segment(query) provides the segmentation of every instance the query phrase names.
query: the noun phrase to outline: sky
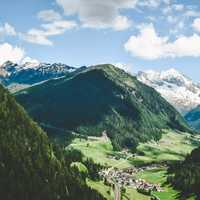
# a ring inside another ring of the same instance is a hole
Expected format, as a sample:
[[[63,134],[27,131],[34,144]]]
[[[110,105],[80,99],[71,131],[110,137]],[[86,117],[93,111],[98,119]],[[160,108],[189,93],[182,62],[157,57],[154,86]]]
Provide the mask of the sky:
[[[160,71],[170,68],[174,68],[190,77],[196,82],[200,82],[200,4],[199,0],[41,0],[0,0],[0,65],[9,60],[17,63],[34,62],[48,62],[50,63],[59,62],[78,67],[105,63],[109,63],[114,64],[130,72],[134,73],[151,69]]]

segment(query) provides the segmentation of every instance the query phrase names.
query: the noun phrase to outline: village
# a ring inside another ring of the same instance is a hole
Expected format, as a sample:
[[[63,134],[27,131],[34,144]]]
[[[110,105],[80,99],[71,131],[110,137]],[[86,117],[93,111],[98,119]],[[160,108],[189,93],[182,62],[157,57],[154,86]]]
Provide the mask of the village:
[[[157,166],[145,166],[147,167],[143,167],[139,168],[133,167],[125,169],[121,169],[113,168],[106,169],[100,172],[99,173],[100,177],[104,180],[104,182],[117,184],[120,188],[126,187],[127,186],[132,187],[138,191],[139,192],[150,196],[152,191],[162,192],[163,190],[159,184],[148,183],[148,182],[142,179],[139,179],[135,178],[135,175],[139,172],[143,170],[149,169],[149,170],[154,168]]]

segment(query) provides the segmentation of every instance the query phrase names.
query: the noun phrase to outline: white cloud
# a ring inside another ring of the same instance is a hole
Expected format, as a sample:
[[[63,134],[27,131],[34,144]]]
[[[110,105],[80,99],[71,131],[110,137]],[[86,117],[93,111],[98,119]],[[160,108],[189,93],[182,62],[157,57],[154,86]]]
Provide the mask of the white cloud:
[[[120,11],[123,9],[130,9],[135,7],[137,2],[137,0],[109,0],[103,1],[95,0],[91,1],[85,0],[56,0],[58,4],[59,5],[63,8],[66,15],[77,15],[83,27],[98,28],[112,28],[112,29],[120,31],[126,29],[130,27],[130,21],[126,16],[122,15],[121,15]]]
[[[44,21],[49,22],[60,20],[61,20],[62,17],[61,16],[59,13],[53,10],[45,10],[41,11],[37,14],[38,18]]]
[[[56,21],[52,23],[44,24],[41,25],[42,29],[43,27],[45,31],[46,29],[46,35],[49,36],[58,35],[62,34],[67,30],[73,29],[73,28],[77,27],[77,26],[76,22],[68,20],[59,20],[61,21]]]
[[[44,30],[36,29],[31,29],[25,34],[23,34],[21,35],[22,39],[23,39],[28,42],[36,44],[45,45],[53,45],[53,43],[49,40],[47,35],[46,34]]]
[[[200,18],[196,18],[193,22],[192,26],[196,31],[200,32]]]
[[[121,63],[117,62],[119,63],[114,63],[113,65],[119,68],[124,70],[125,71],[129,73],[133,73],[133,69],[132,65],[128,64]]]
[[[163,44],[164,46],[168,38],[162,38],[158,37],[156,33],[152,24],[151,24],[147,26],[142,26],[140,31],[140,35],[136,36],[131,36],[125,45],[125,49],[133,55],[139,57],[147,59],[156,59],[160,57],[162,57],[163,51],[162,53]]]
[[[76,22],[68,20],[58,20],[60,21],[55,21],[51,23],[43,24],[42,24],[40,28],[36,29],[35,28],[31,29],[25,34],[23,34],[21,35],[22,39],[23,39],[28,42],[43,45],[53,45],[53,42],[48,38],[51,36],[59,35],[64,33],[67,30],[75,28],[77,26]]]
[[[168,37],[162,37],[157,34],[153,25],[154,24],[148,24],[150,25],[143,26],[141,27],[140,32],[137,36],[131,36],[127,42],[125,43],[125,47],[126,51],[130,52],[133,56],[151,60],[172,57],[170,58],[181,57],[200,57],[200,36],[196,34],[193,34],[193,35],[189,37],[183,36],[178,37],[175,41],[171,42],[170,42]]]
[[[17,34],[14,27],[7,23],[4,24],[4,25],[0,27],[0,36],[5,35],[14,36],[18,35]]]
[[[8,43],[3,43],[1,44],[0,45],[0,65],[9,60],[10,61],[18,63],[22,60],[25,54],[25,52],[22,48],[15,46],[15,47]]]

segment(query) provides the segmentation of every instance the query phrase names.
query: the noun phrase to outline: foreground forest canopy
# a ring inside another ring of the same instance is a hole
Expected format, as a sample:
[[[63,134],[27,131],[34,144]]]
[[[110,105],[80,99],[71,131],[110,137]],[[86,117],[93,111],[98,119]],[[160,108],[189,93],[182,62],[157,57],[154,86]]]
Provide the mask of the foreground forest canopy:
[[[191,194],[194,193],[197,195],[197,199],[199,199],[200,197],[200,147],[198,148],[193,150],[190,155],[188,155],[184,161],[176,164],[173,164],[168,170],[169,174],[173,174],[172,175],[168,177],[168,181],[172,183],[176,188],[183,192],[184,195],[186,196]]]
[[[162,133],[161,129],[168,128],[191,132],[185,121],[177,111],[153,89],[141,83],[134,77],[118,68],[108,64],[89,67],[56,80],[52,80],[24,90],[16,94],[17,100],[28,112],[34,119],[44,127],[50,127],[62,130],[74,131],[81,134],[88,135],[101,136],[103,131],[106,130],[107,134],[110,138],[115,149],[119,149],[123,147],[127,147],[134,150],[139,142],[144,142],[153,139],[158,141],[161,137]]]
[[[28,116],[22,108],[18,105],[13,97],[0,85],[0,199],[5,200],[42,200],[47,199],[49,200],[64,199],[100,200],[105,199],[95,191],[87,187],[84,179],[75,168],[70,167],[72,161],[76,161],[76,156],[73,152],[69,153],[64,156],[62,149],[58,147],[54,147],[50,144],[46,135]],[[88,168],[91,166],[90,162],[87,162]]]

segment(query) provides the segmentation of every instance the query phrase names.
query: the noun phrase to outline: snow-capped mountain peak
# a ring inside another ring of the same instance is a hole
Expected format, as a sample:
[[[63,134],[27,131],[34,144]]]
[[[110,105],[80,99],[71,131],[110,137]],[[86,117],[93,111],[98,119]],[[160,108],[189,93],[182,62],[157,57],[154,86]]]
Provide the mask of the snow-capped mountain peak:
[[[40,64],[41,63],[33,62],[27,62],[23,64],[22,67],[24,69],[34,68],[38,68]]]
[[[163,97],[183,114],[200,104],[200,85],[194,83],[191,79],[179,72],[175,69],[171,68],[171,69],[164,71],[159,72],[151,70],[149,70],[145,72],[139,72],[137,75],[138,80],[152,87],[158,91]]]
[[[17,64],[10,61],[8,61],[6,62],[1,65],[0,66],[0,77],[6,77],[8,76],[15,71],[17,71],[19,67]]]
[[[14,84],[15,85],[21,85],[25,84],[26,85],[30,85],[34,84],[54,78],[58,78],[64,76],[69,73],[73,72],[77,69],[76,68],[60,63],[54,63],[52,64],[48,63],[30,62],[26,62],[22,64],[16,64],[9,61],[6,62],[0,66],[0,82],[4,84],[5,86],[9,87],[9,86]]]

